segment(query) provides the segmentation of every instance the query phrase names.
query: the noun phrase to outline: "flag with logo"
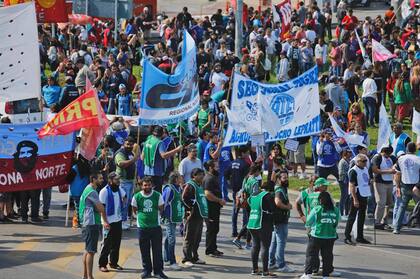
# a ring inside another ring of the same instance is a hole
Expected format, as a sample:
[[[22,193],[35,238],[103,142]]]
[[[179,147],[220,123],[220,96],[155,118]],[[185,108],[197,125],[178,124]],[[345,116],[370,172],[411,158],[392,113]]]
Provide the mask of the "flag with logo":
[[[378,133],[377,148],[378,152],[380,151],[382,147],[387,146],[389,146],[389,139],[392,132],[392,130],[388,116],[384,104],[382,103],[380,108],[379,119],[379,128]]]
[[[109,122],[100,104],[99,100],[95,91],[92,89],[79,97],[64,108],[59,112],[37,132],[40,138],[50,135],[64,135],[81,129],[82,128],[90,127],[109,126]]]
[[[372,39],[372,57],[374,61],[385,61],[392,58],[397,57],[395,56],[397,55],[393,54],[380,43],[374,39]]]
[[[281,39],[284,39],[285,37],[289,32],[291,26],[292,14],[292,7],[291,2],[290,0],[286,0],[276,5],[272,4],[273,20],[275,22],[281,22]]]
[[[365,146],[365,144],[363,141],[364,137],[356,134],[354,134],[345,132],[338,124],[330,112],[329,117],[330,121],[333,129],[337,137],[342,138],[346,141],[347,144],[351,144]]]

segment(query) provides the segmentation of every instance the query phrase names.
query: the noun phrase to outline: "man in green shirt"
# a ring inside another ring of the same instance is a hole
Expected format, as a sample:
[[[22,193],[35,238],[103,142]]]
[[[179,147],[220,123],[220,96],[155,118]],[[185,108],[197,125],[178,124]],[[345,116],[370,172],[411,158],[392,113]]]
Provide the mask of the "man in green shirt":
[[[104,207],[100,201],[98,193],[96,189],[103,183],[103,179],[102,174],[96,173],[92,173],[90,176],[90,183],[84,190],[80,198],[79,213],[79,220],[82,227],[82,236],[85,242],[85,251],[83,255],[83,269],[84,271],[83,278],[89,279],[93,279],[93,265],[94,255],[97,251],[97,247],[101,226],[101,216],[102,218],[104,228],[109,230],[110,226],[108,222]]]
[[[139,244],[142,258],[143,270],[140,278],[151,278],[152,268],[154,273],[155,278],[164,279],[168,278],[163,272],[162,241],[162,230],[160,224],[160,214],[163,210],[164,206],[164,202],[160,193],[153,190],[151,177],[145,177],[142,181],[142,190],[134,195],[131,203],[134,215],[137,217],[137,221]],[[150,255],[150,249],[152,249],[153,257],[153,266]]]

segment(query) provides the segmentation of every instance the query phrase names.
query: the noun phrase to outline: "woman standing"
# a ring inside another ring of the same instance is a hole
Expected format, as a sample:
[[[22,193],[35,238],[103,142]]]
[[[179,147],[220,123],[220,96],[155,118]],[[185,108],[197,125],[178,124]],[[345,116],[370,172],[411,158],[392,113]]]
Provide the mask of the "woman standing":
[[[247,227],[251,233],[252,239],[252,247],[251,251],[252,263],[252,275],[262,275],[262,278],[269,278],[276,277],[276,275],[269,272],[268,266],[269,252],[273,228],[273,214],[275,206],[273,197],[269,192],[269,183],[264,183],[262,187],[261,192],[248,198],[248,202],[250,206],[250,213]],[[262,274],[258,268],[258,259],[261,250],[261,258],[263,267]]]
[[[328,192],[321,192],[318,199],[319,205],[312,209],[307,219],[306,226],[310,228],[310,235],[306,253],[305,273],[299,278],[304,279],[312,278],[311,276],[312,272],[319,262],[319,253],[321,253],[323,266],[322,271],[322,277],[328,277],[332,274],[334,269],[333,264],[333,251],[334,243],[337,238],[337,228],[340,217],[338,208],[334,207],[333,200]]]
[[[412,95],[411,88],[410,84],[408,80],[408,77],[404,72],[396,82],[394,89],[394,102],[396,106],[397,110],[397,121],[401,123],[403,122],[404,118],[408,117],[411,115],[412,107],[413,96]]]

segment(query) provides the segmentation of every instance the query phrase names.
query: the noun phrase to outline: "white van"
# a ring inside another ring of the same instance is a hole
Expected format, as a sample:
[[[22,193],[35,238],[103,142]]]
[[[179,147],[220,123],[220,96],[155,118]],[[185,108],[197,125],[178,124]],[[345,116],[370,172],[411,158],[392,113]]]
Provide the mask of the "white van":
[[[22,124],[23,123],[40,122],[45,121],[45,117],[43,117],[43,113],[40,111],[39,102],[38,98],[30,98],[32,99],[27,99],[15,101],[5,102],[0,101],[0,115],[9,117],[12,123]]]

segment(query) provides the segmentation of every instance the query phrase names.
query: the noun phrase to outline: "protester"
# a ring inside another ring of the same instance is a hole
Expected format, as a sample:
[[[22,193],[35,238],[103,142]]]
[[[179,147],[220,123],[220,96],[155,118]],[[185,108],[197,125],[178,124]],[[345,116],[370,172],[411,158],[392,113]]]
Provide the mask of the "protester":
[[[193,169],[198,168],[202,168],[202,161],[198,158],[197,157],[197,149],[195,145],[189,145],[187,148],[188,155],[180,162],[178,168],[178,172],[180,173],[183,184],[187,182],[191,179],[191,174]]]
[[[141,274],[141,278],[150,278],[153,270],[155,278],[164,279],[168,278],[163,272],[162,241],[162,230],[160,224],[160,214],[164,208],[164,202],[161,194],[153,189],[152,180],[150,177],[144,177],[141,183],[141,191],[135,194],[132,199],[131,204],[133,208],[133,214],[137,217],[137,221],[139,245],[142,259],[143,269]],[[153,264],[150,256],[151,252],[152,249],[153,260]]]
[[[339,153],[341,150],[341,148],[337,142],[332,142],[332,137],[333,131],[330,129],[325,129],[321,135],[317,143],[316,150],[319,157],[318,158],[317,167],[318,165],[318,176],[326,178],[331,174],[338,180],[338,169],[337,164],[339,160]]]
[[[341,160],[339,161],[338,168],[339,175],[340,197],[339,206],[341,219],[346,221],[349,211],[349,200],[348,187],[349,179],[348,174],[350,167],[349,168],[350,159],[352,155],[352,151],[348,150],[349,149],[344,149],[341,154]]]
[[[99,200],[104,206],[107,219],[109,225],[109,229],[104,228],[103,233],[103,241],[101,245],[101,253],[99,259],[99,270],[103,272],[108,272],[107,266],[109,256],[109,265],[111,269],[122,270],[124,269],[118,264],[119,258],[120,247],[122,236],[122,211],[123,205],[126,201],[126,193],[120,186],[120,176],[115,172],[111,172],[108,176],[108,185],[103,188],[99,193]]]
[[[398,122],[393,125],[393,131],[390,136],[389,141],[391,145],[393,148],[393,154],[394,156],[398,154],[401,151],[405,152],[407,146],[410,141],[411,143],[411,138],[404,132],[403,131],[403,124],[399,122]]]

